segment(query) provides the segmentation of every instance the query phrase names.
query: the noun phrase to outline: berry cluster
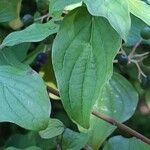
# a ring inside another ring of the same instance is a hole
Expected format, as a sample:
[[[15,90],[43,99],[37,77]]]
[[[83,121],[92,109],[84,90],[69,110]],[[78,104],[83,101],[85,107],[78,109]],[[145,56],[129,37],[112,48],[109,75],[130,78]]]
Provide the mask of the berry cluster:
[[[149,89],[150,87],[150,72],[149,74],[145,74],[142,69],[141,67],[141,63],[145,58],[149,57],[149,53],[148,51],[144,53],[140,54],[138,54],[135,52],[137,48],[142,42],[144,40],[149,40],[150,38],[150,28],[149,26],[145,26],[141,31],[140,34],[141,38],[135,45],[129,54],[130,55],[126,55],[126,53],[122,48],[121,50],[117,55],[114,62],[116,62],[120,65],[125,67],[127,65],[133,63],[136,65],[138,72],[138,79],[140,82],[141,87],[144,89]]]

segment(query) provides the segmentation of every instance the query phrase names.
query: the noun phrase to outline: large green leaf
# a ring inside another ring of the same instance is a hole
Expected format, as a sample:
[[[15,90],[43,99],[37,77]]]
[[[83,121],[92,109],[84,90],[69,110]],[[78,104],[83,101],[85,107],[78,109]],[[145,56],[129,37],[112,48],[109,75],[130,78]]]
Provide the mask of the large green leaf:
[[[108,19],[110,23],[114,28],[120,35],[123,39],[127,39],[126,38],[130,29],[131,24],[130,17],[129,13],[127,0],[93,0],[95,1],[88,0],[84,0],[90,13],[95,16],[102,16]]]
[[[45,139],[49,139],[59,135],[63,133],[64,129],[64,126],[62,122],[57,119],[50,119],[48,127],[46,129],[39,132],[40,136]]]
[[[5,22],[15,19],[17,16],[17,12],[16,12],[18,4],[22,1],[20,0],[12,0],[14,1],[6,0],[0,0],[0,22]]]
[[[129,9],[131,13],[139,18],[149,25],[150,25],[150,5],[149,5],[144,2],[140,0],[128,0]]]
[[[119,149],[124,150],[150,150],[150,145],[146,144],[140,140],[139,140],[135,138],[125,138],[121,136],[116,136],[111,138],[110,138],[106,144],[105,145],[103,149],[104,150],[121,150]]]
[[[40,41],[44,39],[48,36],[57,32],[58,30],[58,25],[54,24],[53,21],[50,21],[50,22],[43,24],[37,23],[33,24],[25,29],[21,31],[18,31],[10,33],[3,41],[1,45],[0,44],[0,48],[2,48],[6,46],[13,46],[21,43],[28,42],[36,42]]]
[[[47,94],[46,88],[42,80],[38,75],[38,74],[29,68],[25,70],[23,69],[19,69],[9,66],[0,66],[0,118],[0,122],[12,122],[18,125],[27,129],[36,130],[40,130],[45,129],[48,125],[50,112],[51,106],[50,108],[49,98]]]
[[[82,133],[78,133],[73,131],[69,129],[66,129],[63,134],[62,139],[62,149],[65,150],[79,150],[83,148],[87,142],[88,138],[88,136],[86,134]]]
[[[59,17],[61,16],[62,12],[66,6],[73,4],[75,4],[81,2],[81,0],[52,0],[50,1],[49,10],[50,16]]]
[[[115,119],[120,122],[123,122],[130,118],[133,114],[136,108],[138,100],[138,95],[134,88],[132,86],[125,78],[118,74],[114,74],[111,80],[107,83],[103,89],[101,96],[102,97],[98,100],[97,101],[94,108],[99,112],[103,114],[105,114]],[[89,134],[90,136],[89,140],[89,144],[96,150],[100,147],[106,138],[114,131],[115,127],[100,119],[94,116],[91,116],[91,126],[89,130]]]
[[[97,98],[99,97],[101,89],[106,81],[110,78],[112,74],[113,68],[112,60],[113,60],[117,52],[120,47],[121,40],[118,35],[115,31],[110,25],[105,18],[99,17],[93,17],[87,12],[86,8],[81,7],[75,10],[66,17],[54,42],[52,53],[52,57],[54,69],[61,97],[64,107],[71,118],[85,128],[89,128],[89,121],[92,108]]]

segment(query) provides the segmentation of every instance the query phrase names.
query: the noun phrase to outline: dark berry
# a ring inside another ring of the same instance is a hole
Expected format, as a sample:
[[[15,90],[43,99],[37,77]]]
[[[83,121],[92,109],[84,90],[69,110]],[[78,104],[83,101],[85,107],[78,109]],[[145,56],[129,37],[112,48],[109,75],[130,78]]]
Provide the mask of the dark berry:
[[[117,54],[116,59],[117,59],[119,64],[123,65],[127,65],[129,61],[129,59],[127,55],[125,54]]]
[[[30,25],[34,22],[34,19],[32,15],[28,14],[27,14],[23,16],[22,21],[25,27],[26,27]]]
[[[140,33],[141,37],[146,40],[150,39],[150,27],[148,26],[147,26],[143,28]]]
[[[143,89],[147,89],[150,88],[150,75],[145,76],[147,77],[141,76],[141,86]]]
[[[36,61],[42,64],[42,65],[46,63],[47,59],[47,57],[48,57],[46,53],[45,53],[42,52],[38,54],[36,58]]]
[[[37,72],[39,72],[42,66],[41,63],[37,62],[35,62],[32,66],[31,64],[31,68]]]

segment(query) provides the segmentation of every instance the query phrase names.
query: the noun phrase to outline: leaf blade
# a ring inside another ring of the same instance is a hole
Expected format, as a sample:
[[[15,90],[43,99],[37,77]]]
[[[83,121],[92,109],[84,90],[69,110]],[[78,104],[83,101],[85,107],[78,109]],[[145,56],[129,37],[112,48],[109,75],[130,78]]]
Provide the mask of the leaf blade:
[[[41,150],[41,148],[34,146],[33,146],[26,148],[22,149],[14,147],[9,147],[4,150]]]
[[[39,134],[42,138],[47,139],[49,139],[59,135],[63,133],[64,129],[64,126],[62,122],[57,119],[50,119],[48,127],[44,130],[40,131]]]
[[[51,108],[46,90],[46,88],[41,79],[35,72],[28,68],[27,70],[21,70],[13,67],[7,66],[1,66],[0,69],[0,84],[1,82],[0,89],[0,112],[1,110],[0,118],[0,122],[10,122],[15,123],[27,129],[34,130],[41,130],[47,127]]]
[[[75,132],[69,129],[65,129],[64,134],[63,132],[62,143],[62,149],[67,150],[79,150],[83,148],[86,143],[88,139],[88,136],[86,134],[82,133]]]
[[[69,5],[74,4],[81,2],[81,0],[68,0],[70,1],[62,0],[52,0],[50,1],[49,10],[50,16],[56,17],[60,17],[65,7]]]
[[[19,2],[20,4],[21,0],[16,0],[12,1],[6,0],[1,0],[0,3],[0,22],[5,22],[10,21],[16,18],[17,16],[17,12],[16,11],[18,4]]]
[[[119,34],[124,40],[126,40],[129,30],[130,30],[131,22],[129,13],[127,0],[97,0],[99,1],[84,0],[85,4],[86,4],[89,11],[92,15],[97,16],[102,16],[108,19],[110,23],[113,27]]]
[[[118,35],[109,24],[105,19],[97,17],[93,17],[87,13],[86,8],[80,8],[75,10],[65,19],[63,24],[54,42],[52,50],[52,59],[55,73],[62,101],[66,110],[71,118],[76,122],[80,124],[86,128],[88,128],[89,121],[91,110],[93,106],[95,101],[99,95],[99,93],[106,80],[108,80],[112,74],[112,68],[113,70],[112,62],[120,46],[121,40]],[[105,42],[110,40],[114,42],[111,43]],[[110,37],[107,33],[111,33],[111,37]],[[102,59],[106,57],[108,59]],[[102,65],[97,66],[101,63]],[[68,30],[70,31],[68,34]],[[64,40],[64,36],[66,37]]]
[[[21,43],[28,42],[38,42],[44,39],[48,36],[57,32],[58,30],[58,25],[54,24],[53,21],[49,21],[48,23],[43,24],[35,23],[31,25],[25,29],[20,31],[13,32],[11,33],[5,38],[0,46],[0,50],[1,49],[6,46],[13,46]]]
[[[116,73],[115,73],[110,81],[105,86],[103,89],[102,93],[101,98],[98,99],[97,102],[94,107],[96,110],[113,118],[120,122],[123,122],[129,119],[133,114],[136,108],[138,101],[138,95],[134,88],[132,86],[125,78],[120,75]],[[114,131],[116,127],[115,127],[100,119],[94,116],[91,116],[91,125],[89,130],[88,133],[90,137],[89,139],[89,143],[94,149],[98,149],[102,144],[107,137]]]
[[[132,150],[134,149],[139,150],[143,149],[144,150],[149,150],[150,148],[150,146],[147,144],[146,144],[143,142],[135,138],[125,138],[121,136],[116,136],[111,138],[110,138],[106,144],[104,146],[103,150],[114,150],[122,148],[120,149],[125,150],[126,150],[127,146],[128,148],[128,150]]]
[[[149,20],[150,16],[150,6],[145,3],[145,2],[138,0],[128,0],[129,9],[131,13],[139,18],[145,22],[146,24],[150,25],[150,18]]]

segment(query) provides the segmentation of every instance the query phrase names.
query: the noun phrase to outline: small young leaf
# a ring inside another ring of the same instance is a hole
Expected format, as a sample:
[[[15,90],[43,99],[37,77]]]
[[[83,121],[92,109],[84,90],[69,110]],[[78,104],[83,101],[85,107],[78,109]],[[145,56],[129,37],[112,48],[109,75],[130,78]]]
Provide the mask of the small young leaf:
[[[121,150],[119,149],[124,150],[150,150],[150,145],[147,144],[143,142],[142,141],[135,138],[125,138],[121,136],[117,136],[110,138],[106,144],[104,146],[103,150]]]
[[[48,127],[46,129],[39,132],[40,136],[45,139],[49,139],[59,135],[63,133],[64,129],[64,126],[62,122],[57,119],[50,119]]]
[[[49,98],[47,93],[46,88],[42,80],[38,75],[37,73],[30,69],[29,68],[25,70],[18,69],[10,66],[1,66],[0,69],[0,118],[0,122],[12,122],[18,125],[27,129],[36,130],[38,131],[46,128],[48,124],[51,107],[50,108]]]
[[[148,5],[144,2],[140,0],[128,0],[129,9],[131,13],[142,20],[147,24],[150,25],[150,5]]]
[[[86,134],[82,133],[78,133],[73,131],[69,129],[65,129],[64,134],[63,132],[62,143],[62,149],[65,150],[79,150],[83,148],[87,142],[88,138],[88,136]]]
[[[122,76],[118,74],[114,74],[111,80],[105,86],[102,91],[101,97],[97,102],[94,107],[96,110],[113,118],[120,122],[123,122],[130,118],[133,114],[136,108],[138,101],[138,95],[137,93],[130,83]],[[96,150],[100,147],[106,138],[113,132],[116,127],[115,127],[100,119],[92,115],[91,118],[91,126],[89,130],[89,145],[93,147]]]
[[[117,52],[120,47],[121,40],[119,36],[116,32],[111,26],[105,18],[99,17],[92,17],[84,7],[76,9],[66,17],[54,42],[52,50],[52,57],[54,69],[61,97],[64,107],[71,118],[85,128],[89,128],[89,121],[92,108],[97,98],[99,97],[101,89],[106,81],[112,76],[113,66],[112,62]]]
[[[84,0],[90,13],[95,16],[102,16],[108,19],[110,23],[113,27],[120,35],[122,38],[126,40],[129,30],[130,30],[131,22],[129,13],[127,0],[97,0],[93,1],[89,0]]]
[[[6,46],[13,46],[21,43],[28,42],[38,42],[44,39],[48,36],[57,32],[58,30],[58,25],[54,24],[52,21],[48,21],[50,22],[43,24],[35,23],[25,29],[21,31],[18,31],[10,33],[4,40],[0,46],[0,50],[1,49]]]

